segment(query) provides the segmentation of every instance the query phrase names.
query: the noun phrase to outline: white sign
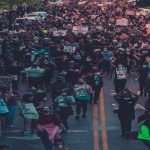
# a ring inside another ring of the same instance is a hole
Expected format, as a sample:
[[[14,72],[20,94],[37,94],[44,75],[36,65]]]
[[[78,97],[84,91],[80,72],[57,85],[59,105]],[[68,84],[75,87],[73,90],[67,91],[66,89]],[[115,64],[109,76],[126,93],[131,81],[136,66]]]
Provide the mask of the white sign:
[[[19,103],[21,102],[18,103],[22,113],[25,118],[30,119],[39,119],[39,116],[33,104],[34,103]]]
[[[125,67],[118,67],[120,68],[116,68],[117,78],[119,80],[127,78],[126,77],[127,72],[127,68]]]
[[[54,37],[59,36],[66,36],[67,30],[56,30],[58,31],[53,31],[53,36],[56,36]]]
[[[84,26],[73,26],[73,32],[76,33],[81,33],[86,34],[88,31],[88,27]]]
[[[76,48],[77,47],[69,46],[64,46],[64,50],[62,51],[67,52],[69,53],[72,54],[75,52]]]
[[[123,26],[128,26],[128,19],[126,18],[120,18],[122,19],[117,19],[116,21],[116,25]]]

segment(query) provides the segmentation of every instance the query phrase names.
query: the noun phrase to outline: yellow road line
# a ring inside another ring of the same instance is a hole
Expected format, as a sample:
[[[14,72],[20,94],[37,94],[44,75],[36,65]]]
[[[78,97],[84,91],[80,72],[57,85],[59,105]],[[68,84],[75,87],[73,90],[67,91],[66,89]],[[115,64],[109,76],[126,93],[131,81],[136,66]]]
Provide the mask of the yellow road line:
[[[105,124],[105,117],[104,102],[104,92],[102,88],[100,95],[100,115],[101,121],[102,135],[103,149],[104,150],[108,150],[108,146],[107,135]]]
[[[99,140],[98,127],[98,116],[97,105],[93,105],[93,129],[94,143],[94,150],[100,150],[99,145]]]

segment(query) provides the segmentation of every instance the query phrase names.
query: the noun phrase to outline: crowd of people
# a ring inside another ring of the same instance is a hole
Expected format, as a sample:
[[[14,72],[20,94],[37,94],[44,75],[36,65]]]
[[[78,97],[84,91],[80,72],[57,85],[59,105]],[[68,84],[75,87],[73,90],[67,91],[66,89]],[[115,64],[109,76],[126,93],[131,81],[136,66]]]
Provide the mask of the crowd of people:
[[[52,150],[52,141],[47,139],[52,139],[49,133],[46,125],[53,123],[55,126],[62,128],[62,132],[66,132],[69,130],[68,119],[70,115],[73,115],[73,106],[76,105],[76,114],[75,118],[79,120],[82,113],[82,118],[86,118],[88,104],[98,104],[99,94],[103,85],[103,78],[108,77],[114,81],[114,86],[116,93],[115,98],[119,105],[118,116],[121,123],[122,132],[121,136],[125,136],[129,139],[131,135],[131,122],[134,118],[134,106],[139,97],[143,95],[148,97],[146,104],[147,114],[149,114],[150,100],[150,35],[146,26],[148,23],[149,15],[142,12],[135,3],[126,3],[122,6],[120,3],[102,4],[91,2],[86,3],[80,2],[73,5],[47,3],[42,7],[26,5],[24,7],[19,6],[16,11],[9,13],[5,12],[0,15],[0,76],[7,76],[12,78],[11,83],[11,88],[1,87],[0,100],[0,116],[1,126],[0,130],[3,136],[8,127],[12,128],[18,101],[25,104],[32,103],[36,109],[39,116],[38,120],[34,119],[25,118],[23,112],[21,115],[24,121],[24,135],[29,136],[36,133],[37,129],[39,135],[46,150]],[[34,11],[45,11],[48,15],[44,20],[28,20],[26,19],[16,22],[16,18],[23,17],[27,14]],[[135,78],[139,84],[140,95],[137,95],[127,89],[126,88],[127,77],[133,74],[134,71]],[[45,105],[48,100],[47,95],[49,92],[51,95],[51,109]],[[26,91],[20,92],[20,85],[26,85]],[[121,103],[124,98],[129,101]],[[129,103],[131,104],[130,109],[127,108]],[[56,134],[56,138],[60,139],[59,135]],[[48,128],[54,128],[53,125]],[[124,23],[121,19],[125,19]],[[120,18],[121,23],[118,22]],[[10,22],[11,15],[12,17]]]

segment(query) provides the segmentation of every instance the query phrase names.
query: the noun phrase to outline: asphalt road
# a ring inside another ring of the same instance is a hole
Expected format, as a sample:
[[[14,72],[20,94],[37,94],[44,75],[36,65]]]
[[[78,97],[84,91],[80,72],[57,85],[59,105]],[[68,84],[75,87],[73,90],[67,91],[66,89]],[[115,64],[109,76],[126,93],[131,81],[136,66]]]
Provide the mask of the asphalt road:
[[[114,81],[109,78],[105,78],[104,81],[104,87],[100,95],[100,100],[98,105],[89,105],[88,107],[88,111],[87,118],[85,119],[80,118],[80,120],[76,121],[74,116],[69,117],[69,125],[70,129],[68,133],[62,135],[66,144],[67,147],[71,149],[68,150],[129,150],[148,150],[143,144],[141,141],[126,140],[126,139],[120,137],[120,126],[119,121],[116,114],[113,113],[113,111],[112,104],[116,103],[112,97],[111,93],[114,93],[114,89],[113,82]],[[0,144],[6,144],[9,146],[9,150],[44,150],[42,145],[39,139],[29,138],[25,138],[21,136],[20,131],[23,128],[22,123],[23,122],[19,116],[17,116],[15,122],[15,127],[7,132],[7,136],[5,137],[0,138]],[[140,107],[142,106],[140,105],[144,105],[145,99],[144,97],[141,97],[139,101],[136,103],[141,104],[136,106],[136,117],[143,113],[144,110]],[[131,76],[128,80],[128,87],[135,92],[137,92],[138,88],[138,84],[133,81],[132,77]],[[136,118],[134,122],[133,120],[133,130],[136,130],[140,127],[138,126]]]

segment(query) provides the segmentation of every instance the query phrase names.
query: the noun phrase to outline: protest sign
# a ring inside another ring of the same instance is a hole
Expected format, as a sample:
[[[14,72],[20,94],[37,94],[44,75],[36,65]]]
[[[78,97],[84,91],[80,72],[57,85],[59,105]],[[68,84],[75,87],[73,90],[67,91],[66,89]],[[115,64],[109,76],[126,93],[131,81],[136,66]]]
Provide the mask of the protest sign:
[[[116,25],[121,26],[128,26],[128,19],[126,18],[121,18],[116,20]]]
[[[143,10],[139,11],[136,11],[135,15],[138,16],[146,16],[148,13]]]
[[[22,29],[21,29],[17,32],[21,33],[25,33],[27,31]]]
[[[17,9],[17,5],[14,5],[13,4],[12,9],[16,11]]]
[[[144,11],[140,11],[140,15],[142,16],[146,16],[148,14]]]
[[[120,68],[116,68],[117,78],[118,80],[125,79],[126,78],[127,68],[125,67],[118,67]]]
[[[33,104],[34,103],[19,103],[21,102],[18,103],[20,108],[23,115],[26,119],[37,119],[35,120],[39,119],[39,116]]]
[[[128,16],[134,16],[135,14],[135,12],[131,10],[126,10],[125,14]]]
[[[128,34],[136,34],[137,30],[135,29],[129,29],[128,32]]]
[[[135,15],[138,16],[140,16],[140,11],[136,11]]]
[[[16,34],[25,33],[27,31],[25,30],[20,29],[18,32],[15,30],[9,31],[10,34]]]
[[[67,30],[56,30],[58,31],[53,31],[53,36],[66,36]]]
[[[84,1],[80,1],[79,3],[78,1],[78,5],[84,5],[88,2]]]
[[[102,4],[97,4],[97,6],[99,6],[102,10],[106,10],[108,7],[108,5],[104,3]]]
[[[12,78],[7,76],[0,76],[0,87],[10,87],[11,85]]]
[[[73,54],[75,52],[76,48],[76,47],[68,45],[66,47],[65,45],[63,51],[66,52],[71,53],[69,54]]]
[[[84,26],[73,26],[73,32],[76,33],[81,33],[86,34],[88,31],[88,27]]]
[[[13,30],[8,32],[11,34],[17,34],[17,31],[15,30]]]

